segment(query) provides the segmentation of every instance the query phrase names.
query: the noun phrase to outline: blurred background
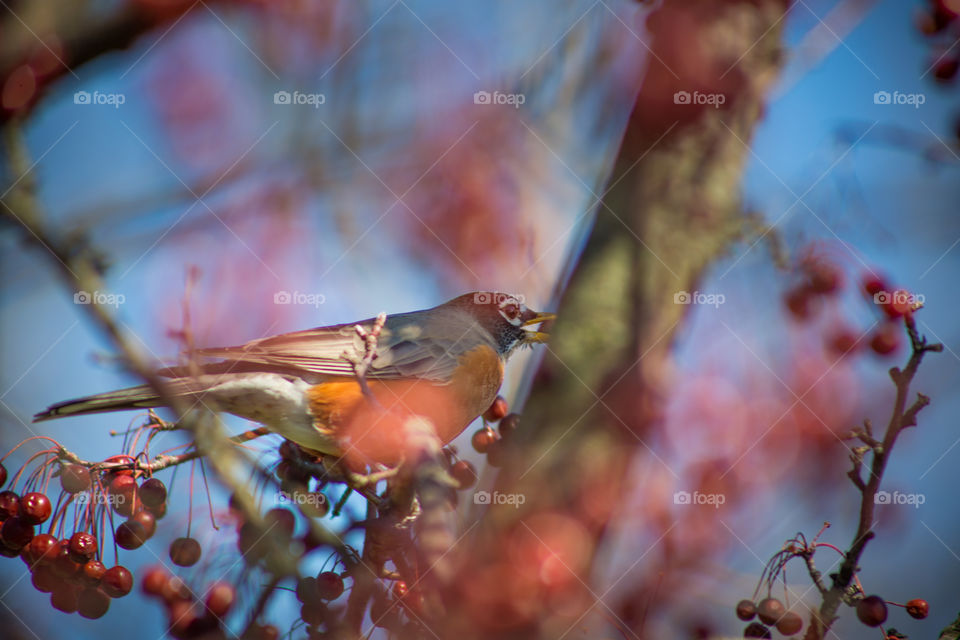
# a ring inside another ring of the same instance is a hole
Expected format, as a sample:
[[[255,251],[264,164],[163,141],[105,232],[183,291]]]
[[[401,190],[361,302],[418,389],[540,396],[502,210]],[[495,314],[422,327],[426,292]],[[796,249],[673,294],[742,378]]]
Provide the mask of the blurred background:
[[[3,60],[31,57],[35,78],[16,77],[3,87],[4,118],[21,118],[37,192],[48,223],[64,236],[84,233],[108,262],[106,281],[119,319],[155,360],[176,360],[186,279],[195,270],[190,326],[200,346],[233,345],[281,332],[432,306],[469,290],[521,292],[534,309],[554,307],[589,234],[639,89],[661,61],[650,45],[648,18],[658,5],[627,2],[204,2],[3,3]],[[590,571],[594,597],[604,602],[573,624],[566,637],[634,637],[612,622],[636,584],[653,584],[667,571],[683,575],[682,589],[668,581],[653,601],[636,600],[647,638],[741,632],[732,606],[751,594],[764,562],[799,530],[812,537],[825,519],[833,524],[823,538],[844,549],[855,527],[860,496],[846,477],[848,451],[837,437],[866,418],[884,426],[895,393],[886,369],[905,360],[906,344],[888,358],[865,350],[841,358],[824,346],[839,327],[868,340],[880,319],[859,285],[871,273],[924,297],[919,330],[947,348],[923,364],[914,387],[934,400],[899,443],[882,488],[925,497],[922,505],[885,505],[862,563],[865,589],[899,602],[922,596],[932,605],[928,620],[890,619],[911,638],[932,637],[960,611],[960,502],[952,483],[960,458],[957,298],[960,104],[952,78],[960,52],[955,29],[930,36],[928,1],[797,0],[775,22],[784,43],[781,67],[745,148],[739,198],[758,229],[711,263],[695,285],[718,304],[692,304],[673,335],[662,425],[638,453]],[[126,428],[125,413],[31,425],[30,416],[53,402],[132,384],[46,255],[9,224],[0,230],[0,450],[41,433],[90,460],[120,447],[108,431]],[[102,637],[105,626],[161,637],[164,612],[136,596],[115,601],[107,620],[90,621],[51,610],[18,560],[0,562],[0,600],[20,638]],[[787,266],[808,254],[834,264],[845,285],[812,320],[799,321],[782,302],[797,274]],[[186,526],[187,483],[180,482],[149,553],[125,551],[130,569],[157,561]],[[73,66],[69,52],[108,24],[131,31],[130,45]],[[540,354],[526,352],[509,366],[504,394],[519,410]],[[706,488],[730,497],[717,509],[676,504],[674,493]],[[816,607],[817,595],[799,562],[790,566],[791,598]],[[834,629],[840,638],[868,637],[848,609]],[[297,619],[296,602],[277,598],[268,613],[276,621]],[[194,535],[212,545],[224,535],[195,515]],[[468,444],[472,427],[456,443],[464,456],[483,466]],[[3,155],[4,193],[12,185],[12,160]],[[15,470],[29,452],[22,450],[3,464]],[[147,26],[117,18],[135,10]],[[214,484],[214,503],[225,506],[225,494]],[[673,256],[655,251],[666,272]]]

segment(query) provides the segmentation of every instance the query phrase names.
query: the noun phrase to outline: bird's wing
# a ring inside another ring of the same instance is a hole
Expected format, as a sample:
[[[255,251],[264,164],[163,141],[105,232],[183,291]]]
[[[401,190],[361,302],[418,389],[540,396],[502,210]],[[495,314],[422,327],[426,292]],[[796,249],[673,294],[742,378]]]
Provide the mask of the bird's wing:
[[[251,364],[329,376],[354,376],[353,366],[344,353],[360,359],[364,353],[364,344],[354,328],[358,324],[368,330],[372,329],[374,318],[355,323],[315,328],[257,340],[237,347],[202,349],[199,354],[238,363]],[[458,357],[469,347],[468,336],[453,341],[444,337],[425,338],[415,313],[389,316],[378,339],[377,354],[366,375],[372,379],[421,378],[439,381],[448,381],[457,365]],[[468,334],[477,330],[471,327]]]

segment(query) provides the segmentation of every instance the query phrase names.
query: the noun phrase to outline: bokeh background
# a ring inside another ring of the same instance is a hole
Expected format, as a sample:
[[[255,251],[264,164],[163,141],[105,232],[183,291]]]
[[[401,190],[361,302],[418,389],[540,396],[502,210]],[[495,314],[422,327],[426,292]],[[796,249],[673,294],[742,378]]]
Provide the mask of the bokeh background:
[[[400,2],[201,3],[123,50],[97,59],[51,85],[24,125],[39,193],[47,218],[61,231],[85,230],[109,258],[108,293],[123,297],[116,315],[156,359],[176,358],[186,276],[195,267],[191,330],[201,346],[234,344],[280,332],[431,306],[468,290],[520,291],[534,308],[551,306],[583,243],[628,117],[637,84],[652,64],[645,39],[646,6],[625,2]],[[844,547],[855,528],[859,495],[846,479],[846,451],[834,434],[868,417],[884,425],[894,391],[885,371],[907,354],[888,359],[865,353],[838,360],[823,349],[824,336],[840,324],[867,333],[879,318],[857,289],[863,274],[878,273],[926,298],[918,327],[947,348],[924,364],[914,387],[934,399],[916,427],[903,434],[883,488],[925,496],[923,505],[883,507],[876,537],[862,557],[866,589],[900,602],[924,596],[934,611],[927,621],[891,621],[912,637],[932,637],[960,611],[960,504],[953,480],[960,460],[957,278],[960,236],[956,89],[934,79],[931,67],[943,54],[916,26],[924,1],[797,1],[784,16],[785,66],[752,139],[741,189],[745,208],[773,228],[740,244],[704,276],[699,291],[723,295],[723,305],[693,305],[676,342],[665,429],[632,471],[635,490],[622,496],[615,531],[594,568],[597,583],[617,594],[624,566],[641,575],[661,553],[665,520],[650,521],[651,502],[698,485],[703,476],[739,498],[677,530],[671,543],[699,550],[703,563],[682,593],[671,594],[669,609],[649,612],[660,637],[687,637],[699,626],[736,634],[733,604],[750,593],[764,562],[797,530],[812,535],[829,519],[828,540]],[[127,417],[84,417],[32,426],[30,416],[50,403],[131,383],[41,251],[24,243],[19,230],[0,230],[0,450],[38,433],[50,436],[88,460],[114,451]],[[0,600],[25,637],[102,637],[105,624],[161,637],[163,612],[135,597],[114,602],[108,621],[91,622],[50,610],[18,560],[0,563]],[[793,321],[781,301],[792,275],[777,264],[778,255],[824,254],[843,271],[847,286],[812,324]],[[181,501],[144,552],[128,553],[131,569],[165,556],[166,544],[185,528],[187,485],[181,481],[174,494]],[[509,367],[505,396],[521,403],[536,354],[526,353]],[[815,595],[799,564],[789,572],[792,596],[814,605]],[[848,610],[834,630],[840,638],[869,637]],[[877,91],[924,96],[922,105],[875,103]],[[615,634],[598,614],[568,636]],[[512,97],[513,104],[476,103],[476,91]],[[221,536],[199,517],[194,530],[212,544]],[[296,618],[292,602],[277,601],[271,617]],[[469,428],[456,444],[470,458]],[[18,3],[6,11],[40,11]],[[277,304],[285,291],[295,304]]]

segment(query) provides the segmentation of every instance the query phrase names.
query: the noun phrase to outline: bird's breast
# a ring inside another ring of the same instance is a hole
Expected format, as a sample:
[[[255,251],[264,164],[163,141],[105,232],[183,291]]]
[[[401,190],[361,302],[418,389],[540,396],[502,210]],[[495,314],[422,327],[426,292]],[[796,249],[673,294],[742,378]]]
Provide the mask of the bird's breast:
[[[390,463],[397,459],[405,445],[403,425],[404,418],[413,415],[425,417],[432,422],[440,440],[445,444],[454,439],[493,402],[503,380],[504,369],[502,360],[494,349],[487,345],[481,345],[459,355],[457,366],[450,380],[445,382],[411,378],[367,381],[376,403],[367,402],[357,380],[347,379],[325,382],[310,387],[307,393],[310,410],[319,429],[333,434],[342,443],[344,454],[357,453],[368,459]]]

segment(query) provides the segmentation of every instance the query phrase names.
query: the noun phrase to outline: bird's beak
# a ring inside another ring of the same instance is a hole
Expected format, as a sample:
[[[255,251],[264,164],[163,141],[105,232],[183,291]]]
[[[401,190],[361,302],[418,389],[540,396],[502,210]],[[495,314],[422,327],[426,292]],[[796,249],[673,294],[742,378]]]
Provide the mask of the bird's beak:
[[[525,314],[523,321],[522,326],[526,327],[539,324],[555,319],[556,315],[552,313],[546,313],[536,312],[528,310]],[[525,341],[529,343],[544,343],[548,341],[549,333],[529,329],[525,331]]]

